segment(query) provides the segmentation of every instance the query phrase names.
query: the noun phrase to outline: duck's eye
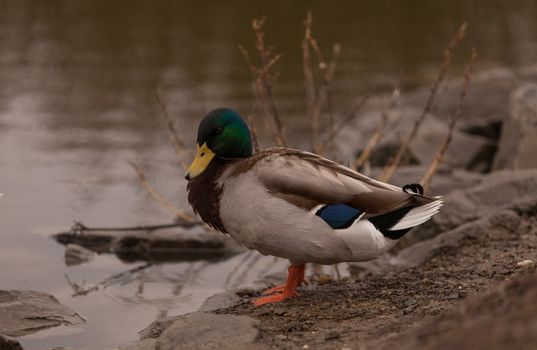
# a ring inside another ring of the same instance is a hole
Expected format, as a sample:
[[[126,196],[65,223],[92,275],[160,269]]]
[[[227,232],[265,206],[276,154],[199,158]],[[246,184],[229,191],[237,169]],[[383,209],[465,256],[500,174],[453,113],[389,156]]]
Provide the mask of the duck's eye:
[[[215,132],[216,135],[219,135],[223,133],[223,129],[224,128],[220,127],[216,129]]]
[[[205,152],[202,152],[200,155],[200,157],[203,157],[205,154]]]

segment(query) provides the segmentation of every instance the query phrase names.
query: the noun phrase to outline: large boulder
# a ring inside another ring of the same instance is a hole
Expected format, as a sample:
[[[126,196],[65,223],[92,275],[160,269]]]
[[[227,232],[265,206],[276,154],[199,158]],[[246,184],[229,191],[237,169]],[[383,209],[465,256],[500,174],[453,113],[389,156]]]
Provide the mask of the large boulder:
[[[509,95],[517,86],[521,80],[529,80],[534,79],[536,73],[529,70],[523,76],[518,74],[511,69],[507,68],[494,68],[473,73],[471,82],[464,103],[463,116],[459,121],[460,127],[494,121],[503,121],[508,117],[509,111]],[[439,90],[434,106],[434,113],[443,119],[450,117],[459,102],[461,89],[463,85],[463,78],[461,77],[444,82]],[[424,87],[410,93],[403,93],[401,97],[401,104],[408,105],[422,109],[430,93],[430,87]]]
[[[1,335],[0,333],[0,350],[23,350],[23,349],[20,343],[16,340],[6,336]]]
[[[445,195],[452,191],[464,189],[478,185],[486,175],[479,173],[472,172],[461,169],[451,169],[447,167],[440,166],[437,172],[431,182],[428,193],[431,195]],[[402,187],[407,184],[418,183],[428,170],[428,166],[418,165],[407,166],[399,167],[389,182],[394,185]],[[383,168],[374,168],[369,175],[376,179]]]
[[[120,350],[154,350],[156,346],[156,339],[152,338],[147,338],[149,339],[144,339],[127,344],[121,347],[120,346]]]
[[[502,237],[507,237],[519,227],[520,217],[513,210],[501,210],[492,213],[480,219],[465,224],[435,237],[435,238],[417,243],[399,252],[396,256],[391,259],[390,263],[399,267],[412,267],[420,265],[443,250],[450,248],[457,249],[463,240],[472,240],[481,241],[487,239],[498,239]]]
[[[479,185],[462,190],[453,191],[444,197],[444,204],[439,213],[426,223],[415,228],[404,237],[399,248],[410,245],[423,240],[432,238],[441,233],[459,226],[465,223],[482,217],[499,208],[509,208],[517,203],[537,198],[537,169],[528,169],[524,170],[510,170],[498,171],[485,176]]]
[[[59,303],[55,297],[49,294],[40,292],[23,290],[0,290],[0,333],[10,336],[20,336],[36,332],[43,329],[64,325],[74,325],[84,323],[84,319],[71,309]]]
[[[454,167],[482,171],[487,170],[490,166],[496,145],[494,141],[482,136],[469,134],[460,130],[455,130],[449,147],[445,155],[444,164]],[[433,160],[440,145],[447,136],[449,129],[449,118],[442,119],[430,114],[422,124],[419,131],[411,142],[403,161],[400,165],[409,165],[416,164],[429,165]],[[388,161],[398,150],[402,138],[406,138],[411,131],[415,121],[421,113],[421,109],[407,106],[402,106],[397,109],[398,116],[394,118],[387,128],[381,141],[374,150],[370,159],[372,166],[384,166]],[[343,130],[338,138],[338,148],[341,159],[347,160],[355,158],[367,144],[381,120],[382,116],[381,109],[367,112],[350,127]]]
[[[512,93],[510,105],[510,116],[503,125],[498,151],[494,163],[494,169],[503,169],[508,168],[512,169],[537,168],[537,84],[530,83],[520,87]]]
[[[262,349],[261,345],[256,342],[261,335],[258,326],[259,321],[253,319],[245,316],[220,315],[202,312],[196,312],[181,317],[165,330],[157,341],[156,350],[183,350],[194,349],[198,350],[217,349],[227,350],[236,349]]]

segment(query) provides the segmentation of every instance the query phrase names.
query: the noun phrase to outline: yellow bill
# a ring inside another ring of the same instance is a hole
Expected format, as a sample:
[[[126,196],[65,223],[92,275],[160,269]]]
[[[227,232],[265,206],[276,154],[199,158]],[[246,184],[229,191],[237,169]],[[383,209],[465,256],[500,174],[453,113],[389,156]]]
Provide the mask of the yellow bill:
[[[205,142],[202,146],[197,145],[197,153],[195,158],[191,164],[188,168],[185,177],[188,181],[189,180],[201,174],[207,167],[215,155],[208,147]]]

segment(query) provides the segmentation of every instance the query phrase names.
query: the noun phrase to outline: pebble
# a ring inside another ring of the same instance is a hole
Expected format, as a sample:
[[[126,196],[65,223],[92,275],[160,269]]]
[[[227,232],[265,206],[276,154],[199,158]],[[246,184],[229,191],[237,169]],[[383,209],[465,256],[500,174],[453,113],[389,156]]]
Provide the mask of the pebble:
[[[323,285],[331,282],[332,281],[332,277],[328,275],[323,274],[319,276],[319,281],[317,282],[321,285]]]
[[[416,304],[417,302],[418,301],[414,298],[410,298],[406,300],[403,303],[405,307],[411,306]]]
[[[274,314],[280,316],[282,316],[286,314],[286,310],[282,308],[277,308],[274,310]]]
[[[521,261],[516,264],[518,268],[519,267],[522,268],[530,266],[534,264],[535,263],[531,260],[528,259]]]

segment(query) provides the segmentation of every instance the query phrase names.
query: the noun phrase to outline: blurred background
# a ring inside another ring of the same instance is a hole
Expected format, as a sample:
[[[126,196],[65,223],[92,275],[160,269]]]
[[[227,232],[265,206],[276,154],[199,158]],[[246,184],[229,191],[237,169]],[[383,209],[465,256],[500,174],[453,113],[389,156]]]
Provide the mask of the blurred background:
[[[477,70],[498,67],[520,68],[534,62],[537,52],[537,2],[519,0],[516,6],[506,1],[394,1],[209,1],[60,1],[2,0],[0,15],[0,191],[5,195],[0,201],[0,289],[29,289],[49,292],[88,319],[84,326],[51,330],[21,339],[29,350],[64,344],[78,348],[100,349],[138,338],[137,332],[163,313],[175,314],[194,310],[209,296],[223,290],[225,281],[221,271],[228,271],[244,257],[215,264],[200,262],[156,265],[145,272],[146,289],[140,294],[137,282],[127,281],[85,297],[73,298],[64,274],[80,282],[94,283],[138,265],[128,265],[111,256],[100,256],[89,264],[69,268],[64,265],[62,248],[49,235],[69,228],[74,219],[91,226],[120,226],[171,222],[170,215],[150,199],[126,161],[132,158],[144,166],[152,183],[174,201],[177,207],[188,211],[182,170],[178,166],[154,97],[158,90],[186,143],[193,144],[199,119],[214,107],[229,106],[246,115],[252,107],[251,74],[236,45],[253,50],[252,18],[268,15],[265,27],[268,43],[285,56],[274,69],[280,73],[273,92],[291,145],[302,146],[308,134],[309,120],[305,114],[301,43],[306,13],[312,9],[314,34],[327,54],[335,41],[343,45],[334,84],[335,112],[343,115],[356,99],[368,93],[390,93],[398,84],[404,92],[430,85],[438,71],[444,48],[462,21],[469,21],[468,36],[460,46],[467,52],[470,46],[476,47],[480,56]],[[455,60],[452,71],[459,76],[465,60]],[[202,271],[193,281],[185,271],[194,267]],[[255,272],[238,281],[239,285],[255,279]],[[273,266],[274,271],[284,270],[285,262]]]

